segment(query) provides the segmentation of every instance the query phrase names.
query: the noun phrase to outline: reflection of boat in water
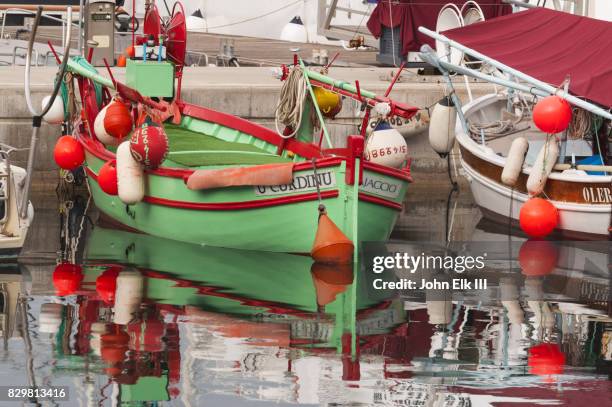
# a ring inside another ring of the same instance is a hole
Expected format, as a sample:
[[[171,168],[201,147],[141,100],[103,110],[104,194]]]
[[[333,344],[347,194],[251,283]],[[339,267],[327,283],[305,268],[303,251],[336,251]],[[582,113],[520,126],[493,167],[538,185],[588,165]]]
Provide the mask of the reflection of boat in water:
[[[523,298],[515,281],[504,281],[504,291],[517,294],[498,302],[476,307],[465,303],[403,303],[382,293],[368,293],[368,275],[356,275],[357,286],[350,285],[352,271],[318,269],[308,257],[282,254],[266,255],[276,261],[266,261],[259,253],[206,247],[96,227],[88,243],[82,279],[75,301],[69,300],[57,332],[55,371],[90,369],[91,374],[102,372],[111,379],[114,390],[105,387],[104,394],[122,401],[171,400],[197,406],[228,395],[255,400],[309,404],[331,403],[392,404],[400,400],[455,403],[476,402],[494,393],[503,401],[566,400],[576,393],[570,388],[573,383],[599,384],[584,371],[566,367],[570,350],[575,353],[575,364],[606,372],[605,349],[611,335],[605,333],[605,320],[586,317],[580,307],[570,310],[539,298]],[[511,393],[517,389],[539,388],[526,399]],[[540,383],[553,380],[565,389],[562,395]],[[107,295],[113,275],[120,280],[113,296]]]
[[[207,247],[163,239],[157,237],[96,227],[88,242],[82,272],[76,271],[73,277],[78,283],[72,292],[64,289],[62,295],[76,294],[80,318],[76,334],[77,354],[86,358],[90,352],[97,356],[91,363],[92,369],[102,369],[120,387],[124,400],[140,400],[149,388],[169,386],[170,392],[157,400],[165,400],[190,391],[199,379],[197,368],[184,366],[191,360],[215,361],[216,367],[207,373],[211,381],[221,374],[223,381],[214,384],[222,388],[235,384],[223,371],[238,372],[271,380],[275,377],[288,388],[295,384],[287,372],[288,354],[296,351],[331,354],[338,375],[342,378],[344,369],[355,369],[354,346],[360,346],[351,338],[368,338],[384,333],[404,319],[404,313],[400,302],[383,293],[353,292],[353,268],[330,268],[316,264],[307,256],[253,252]],[[295,369],[303,369],[304,375],[311,375],[315,366],[324,369],[329,364],[296,361]],[[187,328],[181,334],[189,349],[180,353],[174,344],[179,343],[179,330],[176,322],[179,318]],[[179,369],[194,377],[179,391],[178,386]],[[57,365],[68,369],[83,362],[70,357]],[[65,336],[59,335],[57,348],[66,349]],[[57,286],[66,288],[71,285],[55,279]],[[66,319],[57,330],[69,329]],[[337,352],[346,356],[333,357]],[[62,312],[65,317],[74,313]],[[159,365],[157,371],[150,366]]]
[[[224,313],[249,315],[270,313],[304,315],[317,313],[321,304],[327,312],[336,306],[335,297],[342,294],[352,282],[353,266],[333,268],[314,264],[310,257],[286,254],[236,250],[197,245],[146,235],[96,227],[88,241],[85,257],[86,265],[82,287],[93,290],[96,279],[108,268],[117,267],[138,271],[146,280],[143,298],[158,303],[180,306],[190,305],[211,310],[222,309]],[[387,300],[388,294],[373,292],[364,292],[358,295],[356,307],[362,309],[370,308]],[[367,278],[362,272],[356,278]],[[361,287],[369,286],[364,283]]]

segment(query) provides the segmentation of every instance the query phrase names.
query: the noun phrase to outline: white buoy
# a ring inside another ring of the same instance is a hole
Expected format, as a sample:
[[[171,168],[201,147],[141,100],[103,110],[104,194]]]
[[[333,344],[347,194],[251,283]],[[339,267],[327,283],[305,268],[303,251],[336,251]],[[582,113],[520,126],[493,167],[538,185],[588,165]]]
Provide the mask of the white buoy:
[[[48,112],[43,116],[43,120],[47,123],[52,124],[60,124],[64,121],[65,115],[64,106],[62,98],[58,95],[55,99]],[[44,97],[41,104],[43,109],[48,103],[52,95],[49,95]]]
[[[377,127],[367,139],[365,147],[365,160],[375,163],[395,168],[401,168],[408,158],[408,153],[407,144],[404,138],[397,130],[392,128],[388,123],[383,121],[379,123]]]
[[[95,119],[94,124],[94,131],[96,136],[99,141],[106,145],[118,145],[121,140],[108,134],[105,128],[104,123],[105,118],[108,107],[112,104],[109,103],[99,112]]]
[[[444,159],[452,149],[455,141],[455,128],[457,112],[451,97],[443,97],[434,107],[431,116],[429,126],[429,142],[433,149]]]
[[[132,321],[136,313],[139,309],[142,301],[144,289],[144,278],[140,272],[133,270],[123,270],[117,277],[114,309],[113,322],[120,325],[125,325]]]
[[[543,145],[536,159],[532,168],[526,184],[527,190],[530,196],[537,196],[542,192],[549,176],[557,160],[559,152],[558,143],[554,137],[550,137]]]
[[[38,320],[39,328],[39,332],[44,333],[54,334],[58,332],[60,326],[61,326],[64,307],[62,304],[56,303],[42,303]]]
[[[502,182],[507,186],[514,187],[522,170],[523,165],[529,144],[526,138],[522,137],[517,137],[511,144],[501,177]]]
[[[145,192],[145,188],[144,171],[141,165],[133,157],[130,150],[130,141],[125,141],[118,146],[116,154],[116,164],[118,184],[118,195],[122,202],[126,204],[135,204],[143,200]]]
[[[307,43],[307,32],[305,27],[300,17],[296,15],[291,21],[284,26],[281,32],[280,37],[282,41]]]
[[[194,32],[206,32],[206,22],[200,9],[196,10],[196,11],[186,18],[186,25],[187,31]]]

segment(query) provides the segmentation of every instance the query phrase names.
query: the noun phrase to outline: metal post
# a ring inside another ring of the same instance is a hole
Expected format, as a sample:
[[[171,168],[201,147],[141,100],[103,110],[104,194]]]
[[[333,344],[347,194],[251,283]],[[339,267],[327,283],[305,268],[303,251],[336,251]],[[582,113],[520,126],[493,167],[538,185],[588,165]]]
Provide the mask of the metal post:
[[[40,112],[33,106],[30,85],[31,57],[33,47],[43,10],[42,6],[38,6],[34,23],[30,37],[26,54],[26,60],[24,80],[24,90],[27,107],[32,115],[32,133],[25,180],[24,181],[24,188],[20,211],[20,218],[26,218],[29,202],[29,195],[33,173],[34,161],[39,135],[39,131],[43,116],[48,112],[58,95],[64,74],[70,59],[70,51],[71,33],[72,7],[67,7],[67,19],[69,22],[68,29],[66,33],[64,53],[63,59],[60,65],[58,79],[55,84],[51,97],[46,105]]]
[[[83,56],[84,57],[85,56],[84,51],[84,46],[83,48],[84,40],[83,42],[84,36],[83,28],[84,6],[85,0],[80,0],[79,4],[80,8],[79,11],[78,32],[78,49],[79,55]]]

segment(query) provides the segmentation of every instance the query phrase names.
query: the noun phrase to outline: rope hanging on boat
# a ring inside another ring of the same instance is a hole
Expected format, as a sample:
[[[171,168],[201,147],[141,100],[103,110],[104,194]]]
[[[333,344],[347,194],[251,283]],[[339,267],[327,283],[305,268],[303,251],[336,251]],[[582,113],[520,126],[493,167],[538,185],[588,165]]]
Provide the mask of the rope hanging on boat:
[[[275,124],[277,132],[282,138],[290,138],[294,136],[300,128],[307,95],[307,89],[304,77],[300,67],[294,66],[289,73],[281,88],[279,99],[275,112]],[[289,134],[285,135],[279,128],[279,122],[288,127],[290,127],[294,130]]]
[[[294,66],[289,73],[280,91],[279,100],[275,112],[275,125],[277,133],[282,137],[287,139],[296,135],[302,123],[304,110],[307,103],[312,103],[309,94],[304,75],[300,66]],[[311,109],[310,119],[316,129],[320,126],[319,121],[314,110],[315,109]],[[292,129],[292,133],[286,134],[279,129],[279,122]]]

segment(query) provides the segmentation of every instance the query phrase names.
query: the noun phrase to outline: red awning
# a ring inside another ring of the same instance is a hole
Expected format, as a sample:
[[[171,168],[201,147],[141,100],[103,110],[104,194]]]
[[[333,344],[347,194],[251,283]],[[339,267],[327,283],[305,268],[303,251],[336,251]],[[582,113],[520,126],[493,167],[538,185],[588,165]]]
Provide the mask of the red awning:
[[[442,32],[445,36],[515,69],[554,86],[559,86],[568,75],[570,78],[570,92],[579,97],[583,97],[606,107],[612,107],[612,22],[583,17],[543,8],[535,8],[465,27]]]

